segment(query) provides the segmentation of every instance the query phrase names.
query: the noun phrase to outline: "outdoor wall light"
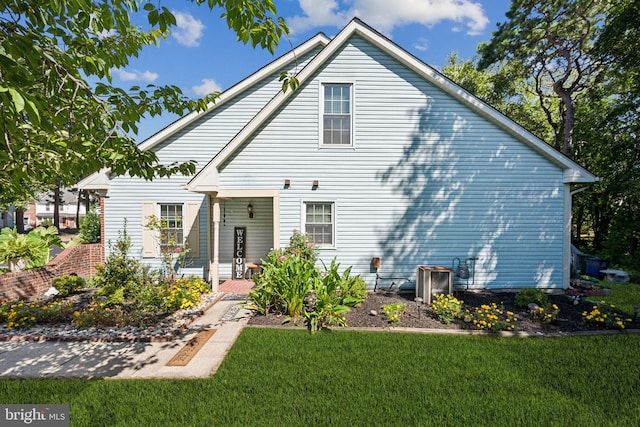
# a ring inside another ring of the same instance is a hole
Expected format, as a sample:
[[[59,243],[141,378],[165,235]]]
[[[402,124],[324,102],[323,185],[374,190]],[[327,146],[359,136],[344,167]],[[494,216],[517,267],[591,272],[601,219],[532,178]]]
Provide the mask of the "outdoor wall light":
[[[284,182],[284,188],[289,188],[291,184],[291,183],[290,179],[285,179]]]
[[[312,185],[312,189],[317,189],[319,185],[319,181],[318,180],[314,180]]]
[[[372,260],[372,265],[374,269],[379,269],[381,265],[381,261],[380,257],[373,257]]]
[[[247,207],[247,211],[249,215],[249,218],[253,218],[254,216],[254,211],[253,207],[251,203],[249,203]]]

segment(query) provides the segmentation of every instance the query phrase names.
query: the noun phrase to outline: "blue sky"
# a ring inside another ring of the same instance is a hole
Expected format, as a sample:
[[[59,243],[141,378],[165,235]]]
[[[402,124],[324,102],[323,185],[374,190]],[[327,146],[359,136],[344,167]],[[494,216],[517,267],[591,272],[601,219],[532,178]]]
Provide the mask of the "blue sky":
[[[221,11],[196,6],[190,2],[173,0],[162,4],[176,15],[178,26],[167,39],[161,41],[159,47],[146,47],[137,58],[133,58],[126,68],[113,71],[114,84],[124,88],[151,83],[159,85],[170,84],[179,86],[187,96],[195,98],[217,90],[225,90],[300,43],[321,31],[331,38],[350,20],[355,16],[393,40],[397,44],[430,65],[440,69],[450,54],[456,50],[462,59],[472,59],[480,42],[489,40],[498,23],[505,21],[510,2],[506,0],[275,0],[279,15],[284,17],[291,30],[289,40],[282,39],[275,56],[266,51],[241,44],[220,17]],[[140,125],[136,141],[141,142],[178,118],[173,115],[166,114],[161,117],[144,120]]]

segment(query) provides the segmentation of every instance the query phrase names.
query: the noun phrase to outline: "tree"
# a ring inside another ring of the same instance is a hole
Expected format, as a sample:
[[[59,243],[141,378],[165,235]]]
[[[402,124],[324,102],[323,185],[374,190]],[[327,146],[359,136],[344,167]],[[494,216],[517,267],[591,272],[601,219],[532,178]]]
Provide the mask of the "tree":
[[[515,62],[503,62],[494,64],[482,70],[478,68],[477,61],[463,60],[454,52],[447,58],[447,62],[443,67],[443,72],[446,76],[471,93],[484,101],[544,140],[548,140],[553,137],[553,131],[546,121],[544,116],[538,107],[537,99],[534,89],[522,75],[519,64]]]
[[[508,21],[500,24],[489,42],[479,46],[480,59],[479,66],[484,69],[492,64],[503,61],[515,61],[522,64],[522,68],[533,81],[540,104],[555,135],[554,146],[565,154],[572,157],[573,135],[575,120],[575,99],[577,94],[582,91],[590,78],[598,72],[600,64],[592,54],[592,48],[608,2],[601,0],[512,0],[511,7],[507,15]],[[555,97],[559,102],[552,102]]]
[[[623,0],[612,5],[604,22],[602,31],[595,44],[595,54],[606,67],[606,71],[600,74],[600,78],[589,85],[585,100],[579,106],[579,120],[576,127],[579,155],[602,180],[576,199],[577,237],[581,237],[581,224],[585,224],[593,237],[589,243],[591,249],[614,262],[633,268],[640,268],[640,259],[638,255],[640,248],[640,149],[638,139],[640,132],[640,45],[640,0]]]
[[[157,44],[177,22],[168,9],[148,0],[16,0],[0,2],[0,200],[7,203],[34,195],[35,189],[59,184],[64,187],[84,176],[105,167],[117,174],[127,173],[147,179],[179,173],[192,174],[196,170],[193,162],[161,165],[153,152],[139,150],[129,132],[138,130],[136,126],[144,115],[154,116],[166,111],[181,115],[188,111],[202,110],[215,100],[215,93],[198,100],[189,100],[176,86],[159,86],[135,87],[125,90],[111,85],[111,69],[127,66],[130,57],[137,55],[144,46]],[[204,3],[211,9],[222,8],[222,16],[241,42],[265,48],[273,53],[279,40],[288,30],[282,18],[277,17],[273,0],[189,0],[200,5]],[[141,10],[145,12],[151,29],[144,31],[131,22],[130,15]],[[89,78],[99,82],[89,85]]]

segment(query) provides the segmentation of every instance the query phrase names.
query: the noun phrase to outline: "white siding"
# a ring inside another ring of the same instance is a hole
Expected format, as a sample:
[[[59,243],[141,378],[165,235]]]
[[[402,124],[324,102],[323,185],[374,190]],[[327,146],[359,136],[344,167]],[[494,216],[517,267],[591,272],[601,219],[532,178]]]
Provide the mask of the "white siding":
[[[563,212],[564,190],[561,170],[522,143],[416,75],[362,39],[354,37],[261,129],[223,169],[220,176],[220,188],[282,188],[283,179],[291,179],[291,187],[280,191],[280,244],[285,245],[294,228],[302,228],[301,203],[308,200],[334,201],[336,210],[336,250],[321,251],[326,263],[336,255],[344,268],[350,265],[373,285],[374,273],[370,268],[371,258],[378,255],[382,259],[381,275],[413,277],[416,264],[451,265],[453,258],[479,257],[476,268],[476,287],[562,287]],[[354,148],[319,149],[319,91],[321,81],[354,82]],[[312,189],[313,180],[319,180],[318,189]]]

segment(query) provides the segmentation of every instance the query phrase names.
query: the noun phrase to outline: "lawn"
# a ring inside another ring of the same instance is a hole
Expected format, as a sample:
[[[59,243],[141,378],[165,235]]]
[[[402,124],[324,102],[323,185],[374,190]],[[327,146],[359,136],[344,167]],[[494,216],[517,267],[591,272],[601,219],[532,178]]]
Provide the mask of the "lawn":
[[[215,376],[199,380],[0,380],[0,403],[65,403],[70,405],[72,426],[148,425],[153,426],[280,425],[314,425],[529,426],[553,426],[576,425],[621,426],[640,425],[640,334],[624,334],[553,338],[512,338],[492,336],[468,336],[401,334],[345,331],[310,334],[306,331],[245,328]]]

